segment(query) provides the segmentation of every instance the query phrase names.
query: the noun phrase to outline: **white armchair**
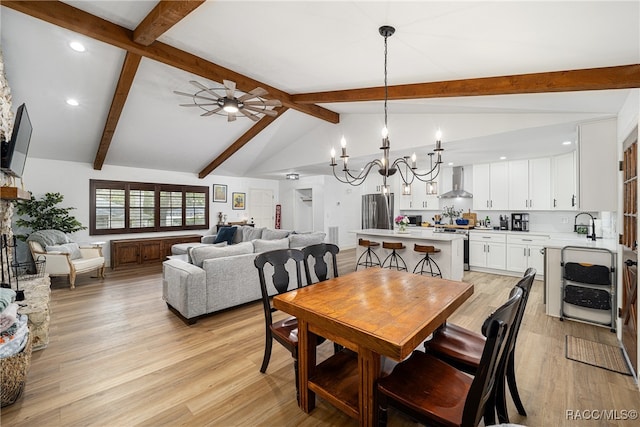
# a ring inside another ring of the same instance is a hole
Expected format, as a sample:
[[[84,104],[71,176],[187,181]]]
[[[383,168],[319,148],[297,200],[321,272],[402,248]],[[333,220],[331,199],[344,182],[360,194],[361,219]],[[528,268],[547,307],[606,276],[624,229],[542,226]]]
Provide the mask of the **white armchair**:
[[[51,276],[68,276],[71,289],[75,288],[75,280],[77,274],[96,271],[99,278],[104,278],[105,264],[105,260],[103,256],[101,247],[87,246],[80,246],[73,242],[62,232],[55,230],[43,230],[32,233],[27,239],[32,256],[35,261],[40,257],[46,258],[45,272]]]

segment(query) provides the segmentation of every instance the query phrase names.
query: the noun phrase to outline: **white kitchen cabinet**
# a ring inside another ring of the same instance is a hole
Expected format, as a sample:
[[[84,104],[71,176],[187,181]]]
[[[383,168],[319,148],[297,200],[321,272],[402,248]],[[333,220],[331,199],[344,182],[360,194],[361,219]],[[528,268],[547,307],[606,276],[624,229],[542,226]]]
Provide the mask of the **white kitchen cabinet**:
[[[549,236],[533,235],[521,236],[507,235],[506,258],[507,270],[523,274],[527,268],[536,268],[538,276],[544,276],[544,241],[548,240]]]
[[[414,181],[411,187],[411,195],[402,195],[402,182],[400,182],[399,187],[396,193],[399,195],[399,206],[400,210],[439,210],[439,200],[437,195],[426,195],[427,188],[427,184],[420,181]]]
[[[506,235],[502,233],[475,233],[471,232],[469,236],[469,266],[476,267],[499,270],[506,270]]]
[[[482,164],[473,166],[473,206],[474,210],[508,210],[508,165],[505,161],[499,163]]]
[[[568,153],[552,157],[552,172],[551,176],[552,184],[552,203],[551,208],[554,210],[576,210],[577,206],[576,177],[576,173],[575,152]]]
[[[618,162],[617,137],[617,125],[616,118],[585,123],[578,125],[578,195],[578,205],[581,211],[617,211]]]
[[[550,177],[551,167],[551,162],[550,158],[540,158],[536,159],[512,161],[508,162],[508,169],[509,197],[508,202],[510,210],[550,210],[551,204],[551,181]]]

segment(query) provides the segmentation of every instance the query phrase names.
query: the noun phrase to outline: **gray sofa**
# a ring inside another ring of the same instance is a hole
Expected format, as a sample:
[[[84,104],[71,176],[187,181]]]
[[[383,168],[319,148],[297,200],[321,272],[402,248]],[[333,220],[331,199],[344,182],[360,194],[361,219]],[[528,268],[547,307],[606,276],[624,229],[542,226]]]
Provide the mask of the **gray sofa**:
[[[256,254],[276,249],[299,248],[323,242],[327,234],[320,232],[300,234],[288,231],[286,237],[280,237],[285,233],[265,233],[263,229],[260,238],[243,241],[230,245],[199,244],[188,249],[188,257],[169,259],[163,263],[163,298],[171,310],[191,325],[199,317],[260,299],[261,293],[257,270],[254,265]],[[295,280],[294,262],[286,266],[292,277],[292,288]],[[267,265],[265,272],[266,277],[272,275]],[[270,284],[270,295],[277,292]],[[247,232],[246,238],[256,236]],[[301,280],[305,281],[303,271]],[[284,230],[272,230],[277,232]]]

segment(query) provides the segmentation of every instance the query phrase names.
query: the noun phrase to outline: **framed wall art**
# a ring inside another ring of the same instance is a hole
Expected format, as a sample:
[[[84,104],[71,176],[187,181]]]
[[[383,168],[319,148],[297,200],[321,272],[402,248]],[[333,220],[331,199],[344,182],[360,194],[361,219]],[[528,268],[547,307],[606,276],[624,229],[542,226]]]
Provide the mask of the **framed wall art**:
[[[243,210],[245,209],[245,205],[246,193],[238,192],[233,192],[232,195],[232,209],[237,210]]]
[[[227,201],[227,185],[218,184],[214,184],[213,187],[213,202],[221,202],[226,203]]]

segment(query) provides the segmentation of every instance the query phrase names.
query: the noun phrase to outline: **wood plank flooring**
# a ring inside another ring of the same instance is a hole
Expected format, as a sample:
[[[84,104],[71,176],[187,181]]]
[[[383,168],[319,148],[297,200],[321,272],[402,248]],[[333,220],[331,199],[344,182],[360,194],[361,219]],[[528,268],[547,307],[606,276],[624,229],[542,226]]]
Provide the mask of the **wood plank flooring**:
[[[296,405],[292,360],[289,353],[276,343],[266,375],[259,372],[264,346],[264,323],[260,303],[253,303],[208,317],[189,327],[168,310],[161,298],[161,267],[112,271],[102,280],[79,276],[75,290],[71,291],[64,279],[53,279],[50,343],[46,349],[34,353],[24,394],[14,405],[1,409],[0,425],[6,426],[247,426],[251,425],[288,426],[354,426],[358,424],[321,399],[312,414],[304,414]],[[536,280],[520,334],[516,356],[518,384],[529,417],[518,416],[510,400],[511,422],[532,426],[601,426],[638,425],[631,421],[568,420],[566,410],[640,410],[640,394],[632,378],[565,359],[565,334],[616,345],[615,335],[607,329],[570,321],[561,322],[544,314],[543,283]],[[477,331],[486,316],[505,299],[517,278],[470,272],[463,279],[475,284],[475,293],[450,320]],[[355,268],[355,250],[341,252],[339,268],[343,274]],[[389,426],[416,425],[400,412],[390,411]],[[320,359],[332,354],[332,344],[326,341],[320,348]]]

